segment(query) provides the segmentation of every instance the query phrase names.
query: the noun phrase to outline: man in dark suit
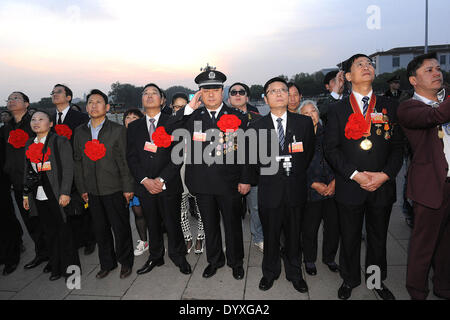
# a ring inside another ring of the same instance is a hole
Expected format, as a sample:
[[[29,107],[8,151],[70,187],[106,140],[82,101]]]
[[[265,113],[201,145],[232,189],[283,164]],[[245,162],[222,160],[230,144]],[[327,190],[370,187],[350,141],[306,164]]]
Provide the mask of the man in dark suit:
[[[150,272],[154,267],[164,265],[164,242],[162,228],[162,222],[164,222],[168,237],[168,253],[170,258],[183,274],[191,274],[191,268],[185,257],[186,251],[180,220],[181,195],[183,190],[180,174],[180,167],[175,165],[171,161],[171,146],[167,147],[158,146],[152,135],[158,127],[170,131],[167,125],[170,116],[161,112],[161,90],[157,85],[152,83],[145,86],[142,95],[142,103],[146,116],[129,124],[127,136],[127,158],[129,167],[136,183],[135,189],[141,203],[149,231],[149,258],[142,268],[137,271],[138,275]]]
[[[110,107],[107,96],[99,90],[93,89],[87,97],[87,110],[91,118],[89,122],[80,126],[75,130],[73,144],[75,169],[74,173],[76,185],[83,199],[89,206],[93,221],[94,231],[96,237],[101,268],[96,277],[100,279],[106,277],[110,271],[117,267],[117,260],[122,264],[120,278],[128,277],[131,273],[134,259],[133,246],[128,205],[134,194],[134,183],[126,161],[126,128],[107,119],[106,114]]]
[[[234,279],[243,279],[244,275],[243,263],[244,251],[241,214],[242,210],[241,197],[250,191],[250,179],[246,174],[245,165],[236,163],[227,163],[225,153],[234,153],[234,159],[237,159],[237,144],[234,136],[227,133],[222,133],[216,152],[211,152],[215,157],[224,159],[221,163],[206,164],[204,157],[196,160],[198,154],[194,154],[193,161],[186,163],[185,179],[186,185],[191,193],[195,195],[205,230],[206,249],[208,265],[203,273],[203,277],[208,278],[214,275],[225,263],[225,256],[223,252],[220,222],[221,214],[224,222],[227,265],[232,267]],[[241,120],[240,128],[246,128],[246,120],[241,112],[223,103],[223,84],[227,79],[223,73],[208,67],[196,77],[195,82],[199,85],[200,91],[196,93],[190,103],[185,107],[177,112],[174,118],[177,127],[182,127],[188,130],[193,140],[191,150],[195,151],[196,145],[201,147],[202,153],[210,143],[206,141],[207,129],[219,130],[218,123],[223,115],[234,115]],[[205,106],[200,108],[200,96]],[[189,160],[193,155],[188,154]],[[196,127],[200,124],[201,128]]]
[[[344,77],[344,72],[336,70],[335,71],[331,71],[326,74],[324,78],[324,85],[329,94],[327,94],[326,99],[318,105],[321,120],[325,126],[327,122],[328,109],[335,103],[340,101],[343,97],[344,87],[345,82]]]
[[[36,135],[31,129],[30,125],[31,117],[27,111],[29,104],[29,97],[22,92],[14,92],[9,95],[7,102],[7,107],[13,116],[9,123],[6,124],[2,131],[2,138],[5,145],[5,163],[2,169],[8,175],[14,191],[14,197],[24,223],[30,236],[33,240],[35,245],[35,258],[24,266],[25,269],[35,268],[42,263],[48,260],[48,247],[45,242],[44,233],[40,219],[36,212],[29,210],[25,210],[23,206],[23,182],[25,163],[25,142],[30,138]],[[23,135],[22,144],[15,144],[14,136],[19,132]]]
[[[259,149],[265,149],[274,159],[272,144],[277,149],[279,155],[291,157],[290,162],[291,166],[289,174],[283,166],[289,162],[276,164],[277,172],[272,175],[265,175],[262,171],[263,167],[269,166],[269,164],[261,164],[260,150],[258,152],[257,174],[259,179],[258,184],[258,200],[259,214],[262,225],[264,237],[264,255],[262,265],[263,276],[259,284],[260,290],[269,290],[281,272],[280,247],[280,238],[282,231],[285,237],[284,246],[284,262],[287,279],[292,282],[295,289],[303,294],[309,290],[302,276],[301,265],[301,248],[300,241],[301,225],[303,208],[307,200],[307,182],[306,171],[314,153],[314,133],[311,118],[287,111],[289,91],[285,80],[277,77],[270,80],[264,85],[265,101],[270,107],[270,113],[259,120],[251,124],[249,130],[254,129],[258,132],[265,129],[269,134],[268,139],[263,146],[260,139],[257,144]],[[277,142],[271,140],[270,130],[276,130],[278,137]]]
[[[426,299],[429,291],[428,286],[428,278],[430,266],[434,268],[433,283],[433,291],[435,295],[450,300],[450,173],[449,169],[450,159],[450,100],[446,91],[442,89],[443,77],[435,52],[415,57],[408,65],[407,70],[409,80],[415,91],[413,98],[402,102],[398,109],[399,122],[403,129],[409,141],[413,151],[413,157],[408,173],[407,197],[413,200],[414,224],[409,244],[406,286],[412,299]]]
[[[89,121],[89,116],[86,114],[71,108],[71,103],[73,96],[72,90],[64,84],[56,84],[51,93],[52,102],[56,108],[55,112],[52,116],[52,120],[55,125],[52,130],[59,125],[65,125],[70,129],[69,133],[71,134],[69,139],[72,145],[73,143],[73,131],[79,126]],[[68,216],[68,223],[72,230],[72,234],[74,235],[75,246],[78,248],[84,246],[84,254],[87,255],[91,254],[95,249],[95,238],[92,225],[92,219],[88,209],[84,210],[81,205],[82,201],[76,187],[74,183],[71,196],[72,200],[72,208],[80,212]],[[58,129],[56,132],[61,133]]]
[[[400,128],[396,123],[396,102],[374,94],[371,87],[376,73],[372,62],[366,55],[358,54],[348,59],[344,66],[345,77],[352,85],[352,94],[329,109],[327,126],[325,134],[325,154],[336,175],[336,200],[338,204],[339,218],[341,230],[340,274],[344,281],[338,292],[339,299],[349,299],[353,288],[361,284],[360,261],[360,253],[362,226],[365,216],[367,235],[366,271],[369,266],[377,266],[381,272],[380,286],[373,287],[381,299],[395,299],[393,295],[382,282],[387,276],[386,245],[387,233],[392,206],[396,199],[395,178],[402,165],[404,136]],[[372,274],[366,272],[366,279]]]
[[[394,75],[394,76],[390,78],[387,82],[389,85],[389,89],[385,92],[384,96],[392,98],[397,100],[398,101],[401,96],[402,92],[400,89],[400,79],[399,75]]]

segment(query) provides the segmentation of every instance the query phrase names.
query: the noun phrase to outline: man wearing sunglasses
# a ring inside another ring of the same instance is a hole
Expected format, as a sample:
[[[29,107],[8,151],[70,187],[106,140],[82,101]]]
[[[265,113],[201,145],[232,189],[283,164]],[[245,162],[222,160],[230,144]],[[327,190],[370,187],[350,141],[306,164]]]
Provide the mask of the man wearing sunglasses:
[[[250,89],[246,84],[237,82],[230,86],[228,93],[229,93],[228,101],[231,106],[241,111],[248,119],[248,124],[262,118],[258,111],[258,109],[247,102],[249,101]],[[250,214],[250,227],[253,238],[254,245],[263,253],[263,245],[264,241],[262,227],[258,212],[258,201],[257,196],[258,190],[258,186],[252,186],[250,191],[247,195],[242,197],[243,201],[243,216],[245,216],[248,207]]]

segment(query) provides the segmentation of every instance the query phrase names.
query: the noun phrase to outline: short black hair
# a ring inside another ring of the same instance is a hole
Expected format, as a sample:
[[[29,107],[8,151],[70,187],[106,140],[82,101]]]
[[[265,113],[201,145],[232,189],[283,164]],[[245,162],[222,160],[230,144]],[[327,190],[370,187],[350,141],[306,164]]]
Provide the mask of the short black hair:
[[[12,93],[19,93],[22,97],[24,101],[25,102],[30,103],[29,97],[24,93],[20,91],[15,91]]]
[[[288,89],[292,88],[290,87],[295,87],[297,90],[300,96],[302,93],[299,86],[295,83],[294,82],[290,82],[286,85],[288,85]]]
[[[142,91],[143,92],[144,92],[146,88],[151,87],[155,87],[158,91],[160,95],[160,97],[163,97],[163,92],[156,84],[152,83],[149,83],[145,85]],[[164,96],[165,98],[165,93]]]
[[[189,102],[189,98],[188,97],[185,93],[181,92],[179,92],[175,93],[172,97],[171,102],[172,106],[173,104],[174,103],[176,99],[181,98],[185,100],[187,101],[185,102]]]
[[[345,73],[351,72],[350,71],[354,61],[359,58],[361,57],[365,57],[371,61],[373,60],[368,56],[364,54],[359,53],[354,55],[348,59],[343,63],[343,69]]]
[[[287,88],[288,84],[284,78],[279,77],[275,77],[267,81],[265,85],[264,86],[264,92],[265,96],[267,94],[267,90],[270,84],[274,82],[281,82],[285,84]]]
[[[87,96],[86,98],[86,102],[88,102],[90,97],[91,96],[95,94],[102,96],[103,100],[104,98],[105,104],[106,106],[108,103],[108,99],[107,95],[103,93],[103,92],[97,89],[93,89]]]
[[[424,61],[424,60],[435,59],[437,60],[437,56],[436,52],[431,52],[429,53],[417,56],[411,61],[408,63],[407,70],[407,74],[408,78],[412,76],[416,76],[416,72],[422,65]]]
[[[82,112],[82,110],[80,106],[76,104],[71,104],[71,108],[74,109],[75,109],[80,112]]]
[[[73,93],[71,89],[65,85],[61,84],[57,84],[53,87],[55,88],[56,87],[63,87],[65,92],[66,97],[67,96],[70,96],[71,98],[69,102],[70,104],[71,102],[73,97]]]
[[[250,89],[246,84],[239,82],[237,82],[233,84],[229,87],[228,94],[230,94],[231,90],[234,86],[238,85],[242,86],[245,90],[248,97],[250,97]]]
[[[324,78],[324,82],[323,80],[324,85],[329,85],[330,81],[335,78],[338,72],[340,71],[336,70],[333,70],[335,71],[331,71],[326,74]]]
[[[144,115],[139,109],[135,108],[131,108],[127,110],[126,110],[123,115],[123,125],[125,125],[125,120],[128,115],[133,114],[139,117],[139,118],[143,118],[144,116]]]

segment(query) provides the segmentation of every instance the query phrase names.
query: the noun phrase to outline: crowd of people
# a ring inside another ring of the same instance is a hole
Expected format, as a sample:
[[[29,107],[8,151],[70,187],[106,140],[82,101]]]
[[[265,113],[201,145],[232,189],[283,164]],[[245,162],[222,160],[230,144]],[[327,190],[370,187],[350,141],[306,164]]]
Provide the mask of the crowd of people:
[[[7,112],[1,113],[4,126],[0,128],[1,200],[5,206],[0,217],[0,263],[4,264],[3,275],[7,276],[16,270],[23,250],[22,237],[23,231],[14,211],[13,198],[17,204],[23,222],[34,243],[35,258],[23,266],[30,270],[46,262],[43,272],[50,273],[50,281],[68,277],[67,267],[81,266],[78,249],[84,247],[84,255],[92,254],[97,244],[100,270],[95,276],[101,280],[120,264],[120,278],[126,278],[132,273],[135,256],[148,252],[147,262],[136,270],[139,275],[151,272],[153,268],[164,264],[166,233],[169,258],[184,275],[193,272],[185,256],[193,250],[197,254],[206,253],[208,265],[203,272],[204,279],[214,276],[217,270],[227,264],[236,280],[245,278],[242,218],[249,211],[252,242],[263,254],[260,290],[269,290],[281,274],[281,259],[288,279],[299,293],[309,292],[308,285],[302,275],[302,266],[309,275],[317,276],[318,230],[323,221],[322,261],[331,272],[339,272],[342,282],[337,294],[340,299],[349,299],[353,289],[361,284],[360,257],[362,236],[366,240],[365,279],[369,279],[373,265],[380,269],[381,283],[373,289],[382,300],[394,300],[395,296],[383,282],[388,278],[386,244],[390,216],[396,197],[396,177],[404,162],[406,145],[409,145],[410,157],[405,195],[406,218],[412,229],[408,253],[406,287],[412,299],[426,299],[429,293],[428,274],[433,267],[433,293],[440,298],[450,299],[450,104],[436,55],[432,53],[415,57],[408,65],[407,72],[414,94],[402,99],[398,78],[390,79],[390,90],[383,95],[376,95],[371,88],[376,73],[371,59],[363,54],[352,55],[342,66],[342,70],[328,73],[323,84],[329,92],[326,101],[319,105],[313,100],[302,100],[301,88],[279,77],[268,80],[264,86],[264,100],[271,110],[263,116],[249,102],[250,88],[240,81],[229,86],[228,99],[224,101],[225,74],[209,66],[194,79],[200,90],[190,99],[183,93],[175,93],[167,107],[165,92],[155,83],[146,84],[142,93],[142,109],[130,109],[125,112],[122,125],[109,120],[106,116],[110,108],[108,96],[96,88],[87,95],[86,113],[71,108],[72,90],[65,85],[56,83],[51,93],[54,112],[39,110],[29,113],[30,98],[21,91],[12,92],[7,99]],[[237,135],[254,131],[270,135],[256,134],[253,148]],[[133,212],[139,240],[134,248],[130,221],[130,207]],[[179,128],[189,133],[189,138],[177,143],[175,135]],[[266,174],[272,165],[264,154],[276,154],[275,172]],[[191,230],[189,213],[197,220],[196,230]],[[203,157],[200,162],[190,158],[199,149]],[[182,152],[182,162],[175,161],[178,150]],[[238,161],[242,148],[245,161]],[[222,219],[225,245],[222,240]]]

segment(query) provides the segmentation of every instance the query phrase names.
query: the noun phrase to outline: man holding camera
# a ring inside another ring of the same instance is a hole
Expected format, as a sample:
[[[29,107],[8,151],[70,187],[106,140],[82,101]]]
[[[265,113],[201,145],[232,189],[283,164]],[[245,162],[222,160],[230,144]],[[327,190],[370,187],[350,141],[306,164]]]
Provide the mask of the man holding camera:
[[[313,124],[310,118],[296,113],[287,112],[289,97],[288,85],[284,79],[277,77],[270,80],[264,85],[265,101],[270,106],[270,113],[259,120],[250,125],[250,129],[254,129],[260,133],[261,130],[268,130],[268,139],[263,143],[258,134],[258,148],[265,148],[267,155],[271,155],[273,161],[277,153],[281,156],[276,157],[278,169],[274,175],[265,175],[262,170],[271,164],[263,164],[258,150],[257,174],[259,178],[258,193],[259,214],[263,229],[264,239],[264,253],[262,265],[263,276],[259,284],[259,288],[264,291],[270,289],[281,272],[280,245],[280,237],[283,230],[285,236],[283,256],[287,280],[291,281],[297,291],[304,293],[308,291],[307,285],[302,277],[300,236],[303,207],[307,200],[307,182],[306,171],[314,153],[314,138]],[[275,130],[278,138],[276,142],[272,142],[270,131]],[[277,150],[271,150],[272,143]]]

